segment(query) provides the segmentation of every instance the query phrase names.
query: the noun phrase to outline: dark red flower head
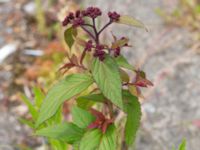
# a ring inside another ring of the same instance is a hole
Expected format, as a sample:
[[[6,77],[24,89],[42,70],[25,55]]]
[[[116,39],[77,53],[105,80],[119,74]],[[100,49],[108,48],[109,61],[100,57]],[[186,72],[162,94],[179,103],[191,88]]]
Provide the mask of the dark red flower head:
[[[74,18],[72,25],[73,23],[73,27],[77,27],[84,24],[84,20],[80,17],[75,19]]]
[[[111,21],[119,21],[120,16],[117,12],[113,11],[115,12],[108,12],[108,15]]]
[[[114,56],[117,57],[120,55],[121,48],[119,47],[117,47],[114,51]]]
[[[97,45],[95,49],[95,52],[93,56],[96,57],[100,58],[98,59],[102,61],[105,59],[105,55],[106,55],[105,51],[103,51],[104,47],[103,45]]]
[[[103,61],[105,58],[105,53],[106,55],[105,51],[101,50],[97,51],[99,50],[96,50],[93,56],[96,57],[98,57],[100,61]]]
[[[77,10],[75,14],[76,19],[77,18],[80,17],[81,13],[80,10]]]
[[[82,15],[85,16],[87,16],[93,18],[93,19],[97,17],[102,15],[102,13],[100,9],[96,7],[89,7],[84,11],[82,11]]]
[[[92,47],[93,49],[93,44],[92,40],[90,40],[86,43],[85,48],[86,51],[91,51]]]
[[[68,16],[66,16],[62,23],[63,26],[67,26],[70,22],[71,24],[71,22],[74,18],[74,15],[71,11]]]
[[[69,19],[72,20],[74,19],[74,13],[70,12],[68,16]]]

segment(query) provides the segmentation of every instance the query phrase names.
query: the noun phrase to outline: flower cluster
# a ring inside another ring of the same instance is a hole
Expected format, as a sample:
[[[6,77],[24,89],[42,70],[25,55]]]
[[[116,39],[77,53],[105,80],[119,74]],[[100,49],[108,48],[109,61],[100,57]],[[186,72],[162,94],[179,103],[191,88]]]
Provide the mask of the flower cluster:
[[[94,46],[93,47],[93,43],[92,40],[89,40],[85,45],[85,51],[91,51]]]
[[[100,58],[98,59],[102,61],[105,59],[106,52],[104,50],[104,46],[102,45],[98,45],[95,47],[95,51],[93,56],[96,57]]]
[[[92,18],[95,19],[97,17],[102,15],[102,13],[100,9],[96,7],[88,7],[87,9],[82,11],[83,16],[87,16]]]
[[[105,46],[99,42],[99,39],[100,35],[104,29],[105,29],[110,25],[115,22],[119,21],[120,17],[120,15],[116,12],[108,12],[109,22],[106,24],[98,31],[95,23],[96,20],[95,19],[100,16],[102,15],[102,13],[100,9],[96,7],[88,7],[87,9],[83,10],[78,10],[74,13],[70,12],[65,18],[62,23],[64,25],[62,26],[72,25],[73,28],[81,27],[91,38],[92,39],[86,42],[85,43],[84,48],[84,52],[82,53],[81,62],[81,64],[84,57],[85,57],[85,53],[94,50],[93,55],[95,57],[102,61],[105,59],[106,55],[106,54],[110,54],[112,56],[117,57],[119,56],[121,52],[121,48],[126,45],[120,45],[116,46],[113,48],[109,48],[109,46]],[[92,19],[92,23],[91,24],[86,21],[84,17],[88,17]],[[110,53],[112,50],[112,54]],[[122,39],[121,39],[122,41],[124,40]]]
[[[69,15],[65,17],[65,18],[62,23],[63,26],[68,26],[66,25],[71,24],[74,26],[72,27],[77,27],[84,24],[85,21],[83,19],[80,11],[78,9],[75,14],[71,12],[70,14],[69,12]]]
[[[119,21],[120,17],[120,16],[117,12],[113,11],[115,12],[108,12],[108,15],[111,21]]]
[[[90,17],[94,19],[99,16],[101,16],[102,13],[100,9],[96,7],[88,7],[87,9],[82,11],[78,10],[74,13],[70,12],[68,16],[66,16],[62,23],[63,25],[64,26],[68,26],[66,25],[71,24],[74,26],[72,27],[77,27],[83,25],[85,22],[83,18],[87,16],[88,17]]]

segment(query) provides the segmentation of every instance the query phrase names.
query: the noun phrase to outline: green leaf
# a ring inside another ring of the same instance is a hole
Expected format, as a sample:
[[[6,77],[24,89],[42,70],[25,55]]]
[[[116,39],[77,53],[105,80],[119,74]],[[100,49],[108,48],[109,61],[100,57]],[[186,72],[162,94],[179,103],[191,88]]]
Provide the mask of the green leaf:
[[[89,108],[93,105],[96,103],[94,102],[103,102],[105,101],[105,97],[100,93],[101,94],[92,94],[84,96],[78,97],[76,101],[77,101],[78,106],[84,109],[88,109]]]
[[[72,123],[68,123],[64,122],[66,123],[62,123],[58,125],[52,126],[38,130],[35,134],[39,136],[44,136],[50,138],[51,138],[72,144],[73,143],[76,141],[79,141],[83,135],[84,134],[84,130],[76,126],[76,125]]]
[[[141,107],[137,97],[136,97],[132,95],[127,91],[123,91],[123,97],[125,110],[127,114],[127,120],[125,126],[125,140],[128,145],[130,145],[135,141],[137,130],[139,129],[141,117]]]
[[[124,70],[120,69],[120,76],[122,81],[125,82],[129,82],[129,76]]]
[[[80,142],[81,141],[76,141],[78,142],[74,142],[73,145],[73,150],[79,150]]]
[[[87,128],[89,124],[95,120],[95,117],[87,111],[76,106],[75,105],[72,109],[72,113],[73,123],[75,123],[78,127],[83,128]]]
[[[34,126],[33,122],[23,118],[19,118],[19,121],[23,124],[27,125],[31,128],[34,128]]]
[[[63,102],[70,99],[74,96],[78,94],[88,88],[93,82],[93,81],[90,75],[82,74],[73,74],[66,77],[66,78],[62,80],[58,83],[53,86],[49,91],[46,97],[43,102],[40,110],[38,119],[36,124],[36,128],[37,127],[43,122],[53,116],[57,111]]]
[[[136,19],[130,16],[120,16],[120,18],[118,22],[117,23],[123,24],[135,27],[144,28],[147,32],[148,30],[143,23]]]
[[[179,148],[179,150],[186,150],[186,140],[184,139],[180,145]]]
[[[50,126],[58,124],[62,122],[63,116],[62,112],[63,108],[64,107],[60,106],[55,114],[44,123],[48,125],[46,126]]]
[[[86,132],[81,140],[80,145],[80,150],[94,150],[99,146],[102,134],[102,132],[98,129],[93,129],[95,130],[90,130]]]
[[[110,56],[106,56],[106,57],[103,62],[98,59],[94,59],[94,60],[92,64],[92,73],[93,77],[97,84],[104,96],[110,100],[116,105],[121,108],[122,108],[122,103],[121,84],[121,79],[120,77],[118,65],[116,63]]]
[[[66,29],[64,33],[64,37],[65,41],[71,50],[72,45],[73,47],[74,42],[74,38],[72,37],[76,37],[77,33],[77,30],[72,27],[71,27],[67,29]]]
[[[67,144],[64,142],[52,139],[47,140],[50,142],[51,146],[52,149],[55,150],[66,150],[67,148]]]
[[[35,101],[34,99],[35,103],[35,107],[36,105],[39,109],[41,105],[43,100],[44,100],[45,96],[41,90],[39,88],[35,87],[34,86],[33,91],[35,97]]]
[[[34,120],[36,120],[38,116],[38,112],[37,111],[33,105],[27,97],[23,94],[21,94],[21,98],[25,104],[26,104],[33,119]]]
[[[128,63],[129,62],[125,59],[127,58],[123,58],[125,57],[121,55],[115,58],[116,63],[117,61],[118,66],[131,70],[134,70],[134,67]]]
[[[107,130],[105,134],[104,133],[101,139],[101,141],[99,147],[99,149],[97,150],[116,150],[116,139],[117,141],[116,136],[116,132],[115,127],[114,125],[110,125]]]

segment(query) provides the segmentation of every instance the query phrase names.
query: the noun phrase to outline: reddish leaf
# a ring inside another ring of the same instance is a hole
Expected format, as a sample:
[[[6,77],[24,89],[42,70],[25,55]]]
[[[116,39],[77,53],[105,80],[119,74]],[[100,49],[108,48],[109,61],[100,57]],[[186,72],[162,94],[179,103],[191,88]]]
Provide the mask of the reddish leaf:
[[[91,129],[95,128],[99,128],[99,125],[102,123],[98,120],[95,120],[95,121],[91,123],[91,124],[87,127]]]
[[[103,133],[105,133],[109,125],[110,125],[114,122],[113,121],[112,119],[108,119],[110,120],[106,120],[102,125],[102,128],[101,129]]]
[[[96,120],[89,125],[88,128],[91,129],[97,128],[101,129],[102,133],[105,133],[109,125],[111,125],[113,123],[113,119],[109,119],[105,118],[105,116],[100,112],[96,110],[91,108],[91,110],[90,110],[92,114],[96,117]]]
[[[98,119],[101,120],[105,120],[105,119],[104,115],[100,112],[92,108],[90,110],[93,115]]]
[[[60,71],[64,69],[69,69],[75,66],[73,63],[67,63],[63,65],[59,70]]]
[[[153,86],[153,83],[147,79],[146,80],[146,76],[144,72],[139,70],[135,71],[136,73],[136,78],[134,83],[133,84],[137,86],[144,87]]]
[[[77,56],[73,54],[70,60],[71,60],[72,63],[76,65],[79,65]]]

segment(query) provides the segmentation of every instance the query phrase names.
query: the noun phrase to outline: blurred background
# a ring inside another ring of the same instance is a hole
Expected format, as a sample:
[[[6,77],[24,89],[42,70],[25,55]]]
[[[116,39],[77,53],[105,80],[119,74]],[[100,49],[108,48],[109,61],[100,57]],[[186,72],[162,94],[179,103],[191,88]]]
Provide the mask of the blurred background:
[[[116,35],[128,37],[133,47],[124,51],[123,52],[131,64],[140,68],[146,72],[149,79],[154,83],[154,87],[143,91],[145,99],[141,100],[143,112],[142,124],[137,139],[136,150],[171,150],[173,146],[177,147],[184,137],[187,141],[188,150],[200,150],[200,0],[110,0],[76,0],[78,1],[68,0],[0,0],[0,150],[45,150],[46,141],[41,138],[36,138],[32,136],[31,129],[20,122],[21,117],[29,118],[27,106],[20,100],[19,92],[24,93],[28,98],[33,99],[32,87],[37,86],[46,91],[49,87],[58,77],[57,72],[59,67],[64,61],[65,55],[68,50],[67,46],[63,43],[63,29],[60,23],[66,15],[71,11],[90,6],[99,6],[106,15],[108,11],[118,11],[120,14],[133,16],[141,21],[149,28],[149,32],[140,29],[123,26],[114,25],[107,30],[107,35],[112,32]],[[66,105],[65,113],[68,113],[68,106]],[[102,24],[106,21],[102,16]]]

